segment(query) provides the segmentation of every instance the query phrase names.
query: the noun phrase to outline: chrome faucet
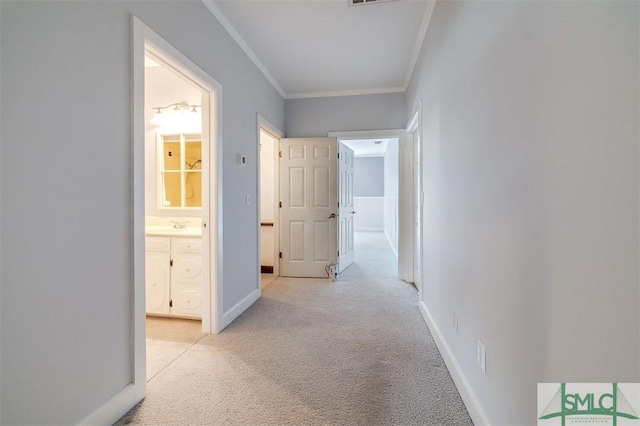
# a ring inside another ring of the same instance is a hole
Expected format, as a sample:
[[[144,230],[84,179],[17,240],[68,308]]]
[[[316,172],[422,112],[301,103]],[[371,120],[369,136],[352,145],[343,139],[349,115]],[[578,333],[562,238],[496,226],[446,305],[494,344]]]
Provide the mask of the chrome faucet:
[[[182,229],[186,228],[187,222],[188,221],[178,221],[172,220],[170,221],[173,225],[173,228],[176,229]]]

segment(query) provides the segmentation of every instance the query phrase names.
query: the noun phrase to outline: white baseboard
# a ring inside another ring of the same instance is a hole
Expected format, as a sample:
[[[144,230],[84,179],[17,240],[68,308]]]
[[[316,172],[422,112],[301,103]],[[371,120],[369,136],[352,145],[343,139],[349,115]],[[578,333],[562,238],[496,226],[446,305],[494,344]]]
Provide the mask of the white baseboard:
[[[146,383],[136,385],[131,383],[79,423],[79,425],[111,425],[118,421],[123,416],[132,408],[146,396]]]
[[[431,333],[442,356],[454,382],[473,421],[476,426],[485,425],[491,425],[482,406],[476,394],[473,390],[464,372],[454,356],[450,348],[444,339],[423,301],[419,301],[419,305],[420,311]]]
[[[220,326],[220,330],[224,329],[228,325],[260,298],[261,294],[260,289],[256,289],[248,295],[242,300],[229,310],[223,314],[222,320],[222,324]]]
[[[354,227],[354,232],[383,232],[384,230],[384,228],[376,227]]]

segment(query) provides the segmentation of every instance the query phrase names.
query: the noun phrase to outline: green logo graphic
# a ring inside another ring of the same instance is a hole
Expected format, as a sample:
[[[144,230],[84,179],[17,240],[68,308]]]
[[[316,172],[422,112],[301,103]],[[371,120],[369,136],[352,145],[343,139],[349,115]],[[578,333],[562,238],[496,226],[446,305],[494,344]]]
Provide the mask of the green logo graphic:
[[[561,383],[560,387],[539,417],[540,420],[544,420],[559,417],[561,418],[562,426],[565,426],[566,418],[570,416],[608,416],[612,418],[614,426],[616,426],[618,417],[635,420],[639,418],[624,395],[618,388],[617,383],[612,383],[612,389],[611,393],[603,393],[599,394],[589,393],[566,393],[566,383]]]

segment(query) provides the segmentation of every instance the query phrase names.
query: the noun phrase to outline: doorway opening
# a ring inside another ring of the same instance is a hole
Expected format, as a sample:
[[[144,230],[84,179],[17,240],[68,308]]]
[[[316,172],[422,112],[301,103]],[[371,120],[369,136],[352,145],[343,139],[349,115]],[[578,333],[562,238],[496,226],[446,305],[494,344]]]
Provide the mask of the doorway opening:
[[[220,158],[221,86],[205,72],[138,19],[133,16],[132,73],[133,132],[132,195],[132,326],[133,344],[131,354],[133,370],[131,388],[123,394],[123,398],[136,402],[145,396],[147,379],[159,368],[157,362],[148,362],[146,354],[155,351],[147,343],[147,332],[171,334],[147,322],[147,312],[160,320],[172,319],[191,326],[189,333],[180,328],[175,333],[183,337],[188,334],[199,336],[220,331],[222,308],[221,263],[222,229],[221,217]],[[174,359],[184,351],[166,351],[160,351],[160,358]]]
[[[386,245],[392,254],[394,263],[392,267],[383,267],[383,262],[373,262],[365,269],[371,273],[378,267],[377,273],[398,278],[416,286],[416,278],[420,276],[420,264],[416,262],[420,255],[414,252],[419,243],[415,243],[416,230],[415,200],[420,177],[419,166],[415,164],[413,139],[407,137],[408,129],[362,131],[330,132],[329,136],[337,137],[342,146],[352,145],[355,150],[359,142],[364,150],[355,158],[354,181],[354,232],[355,264],[358,265],[359,251],[366,255],[367,249],[376,245],[375,240],[367,241],[365,237],[371,238],[382,235],[381,249]],[[351,266],[346,268],[341,276],[347,278],[351,274],[358,273],[357,268],[351,273]],[[364,182],[365,187],[359,187],[358,179]],[[381,255],[379,249],[370,256]],[[358,251],[359,246],[364,247]]]
[[[210,257],[204,253],[203,246],[208,244],[208,236],[203,231],[207,210],[203,205],[203,186],[208,182],[210,166],[208,156],[210,136],[203,131],[203,111],[209,109],[209,93],[193,82],[188,73],[172,67],[161,54],[147,47],[145,51],[145,270],[145,292],[147,359],[147,380],[151,379],[188,349],[191,345],[204,336],[202,324],[205,278],[210,268]]]
[[[337,138],[341,146],[339,161],[341,165],[339,181],[340,204],[339,269],[342,278],[370,277],[383,277],[398,278],[397,262],[398,258],[398,175],[399,137],[381,137],[379,138],[347,139]]]
[[[258,258],[260,262],[259,281],[261,290],[273,282],[280,274],[280,240],[279,235],[280,231],[279,220],[279,181],[278,177],[279,169],[278,159],[279,155],[279,142],[283,135],[281,131],[258,114],[258,179],[259,231]]]

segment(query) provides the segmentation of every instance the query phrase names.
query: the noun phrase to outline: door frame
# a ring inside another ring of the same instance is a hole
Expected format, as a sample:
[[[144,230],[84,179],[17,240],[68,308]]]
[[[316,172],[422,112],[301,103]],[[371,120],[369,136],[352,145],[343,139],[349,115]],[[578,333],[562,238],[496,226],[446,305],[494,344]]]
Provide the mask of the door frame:
[[[170,66],[186,76],[210,95],[208,115],[203,109],[203,140],[205,135],[209,134],[209,192],[203,195],[203,235],[209,233],[208,244],[203,244],[203,252],[208,254],[210,269],[204,267],[203,305],[202,328],[206,333],[216,333],[220,331],[222,320],[222,228],[222,181],[220,177],[222,169],[221,141],[222,131],[222,86],[214,79],[136,17],[132,15],[132,104],[133,108],[132,127],[132,218],[132,297],[131,316],[133,336],[132,358],[133,372],[132,382],[136,389],[136,393],[141,399],[146,393],[146,376],[145,273],[145,187],[144,183],[145,165],[145,142],[144,57],[147,50],[159,55]]]
[[[278,158],[279,144],[280,139],[284,137],[284,132],[257,112],[256,138],[257,142],[256,146],[257,152],[257,175],[256,181],[257,187],[256,194],[256,205],[258,229],[257,238],[257,256],[259,267],[261,258],[261,228],[260,224],[261,196],[261,182],[260,184],[261,170],[260,166],[261,162],[260,135],[262,130],[274,137],[277,141],[274,148],[276,152],[275,158]],[[279,236],[280,228],[280,216],[279,208],[275,206],[274,219],[274,253],[277,254],[280,250],[280,240]],[[279,200],[279,163],[276,159],[274,166],[274,187],[275,198]],[[280,274],[280,259],[276,258],[274,264],[273,276],[277,278]],[[257,286],[261,292],[261,273],[258,269]]]
[[[412,174],[413,167],[413,163],[411,159],[408,164],[403,164],[402,160],[404,151],[409,147],[406,139],[407,133],[407,129],[387,129],[385,130],[347,131],[337,131],[329,132],[328,135],[337,138],[339,142],[345,140],[385,138],[397,138],[399,141],[399,165],[398,169],[399,173],[398,180],[399,184],[398,193],[398,208],[399,212],[398,221],[398,273],[401,280],[409,281],[403,272],[405,264],[413,265],[413,249],[409,249],[407,241],[413,241],[411,234],[408,231],[407,223],[412,223],[412,216],[409,215],[412,209],[413,197],[405,191],[403,191],[403,170],[409,166]]]
[[[424,217],[424,202],[423,177],[423,160],[422,155],[423,149],[422,126],[422,100],[420,99],[417,107],[412,114],[406,129],[406,137],[407,145],[411,145],[410,155],[411,171],[411,202],[411,210],[410,214],[413,219],[418,221],[419,232],[417,243],[419,254],[417,269],[413,264],[415,241],[415,233],[412,220],[412,226],[406,230],[411,232],[411,263],[414,268],[418,270],[418,277],[413,279],[419,294],[419,301],[423,300],[424,273],[423,268],[424,260],[423,255]],[[415,219],[414,212],[415,214],[414,204],[416,200],[419,204],[419,217]],[[418,135],[418,153],[414,152],[414,136]],[[418,185],[420,192],[420,201],[415,199],[415,185]],[[416,163],[415,158],[416,154],[418,167],[417,182],[415,180],[414,168]]]

